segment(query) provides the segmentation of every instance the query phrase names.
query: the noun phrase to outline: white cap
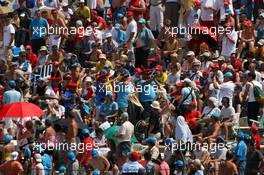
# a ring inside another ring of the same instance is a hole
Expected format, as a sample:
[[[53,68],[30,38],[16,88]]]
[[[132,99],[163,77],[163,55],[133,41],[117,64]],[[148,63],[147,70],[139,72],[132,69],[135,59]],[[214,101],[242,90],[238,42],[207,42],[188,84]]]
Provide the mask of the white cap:
[[[105,37],[107,38],[112,37],[112,34],[110,33],[106,33]]]
[[[194,56],[196,54],[192,51],[188,51],[187,56]]]
[[[66,7],[64,6],[68,6],[68,3],[64,2],[63,3],[62,1],[61,6]]]
[[[37,163],[38,162],[42,162],[42,158],[40,154],[35,154],[34,157]]]
[[[86,1],[82,0],[79,0],[79,3],[84,3]]]
[[[83,26],[83,24],[81,20],[77,20],[76,23],[77,26]]]
[[[11,159],[13,160],[17,160],[19,153],[16,151],[15,151],[11,153]]]
[[[84,81],[85,82],[92,82],[92,78],[90,77],[86,77]]]

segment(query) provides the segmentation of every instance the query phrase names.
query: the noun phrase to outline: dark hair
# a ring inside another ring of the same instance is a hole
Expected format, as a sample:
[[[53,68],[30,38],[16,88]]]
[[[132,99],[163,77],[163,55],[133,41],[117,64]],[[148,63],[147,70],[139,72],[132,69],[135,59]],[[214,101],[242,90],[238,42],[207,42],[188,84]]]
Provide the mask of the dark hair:
[[[226,100],[227,101],[227,105],[230,106],[230,99],[227,97],[223,97],[222,100]]]
[[[101,128],[97,128],[95,131],[96,135],[100,133],[104,134],[103,133],[103,130]]]
[[[251,77],[252,79],[256,79],[256,74],[253,72],[249,72],[248,75],[248,77]]]
[[[151,160],[151,156],[150,152],[146,152],[144,155],[144,159],[148,161],[149,160]]]
[[[226,152],[226,160],[231,160],[233,158],[233,154],[230,150]]]

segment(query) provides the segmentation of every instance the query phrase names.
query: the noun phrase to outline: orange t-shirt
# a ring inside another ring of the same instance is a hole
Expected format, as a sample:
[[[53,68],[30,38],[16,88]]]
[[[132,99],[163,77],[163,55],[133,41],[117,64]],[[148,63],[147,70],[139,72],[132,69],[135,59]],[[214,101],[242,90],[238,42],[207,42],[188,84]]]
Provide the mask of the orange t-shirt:
[[[20,162],[13,160],[11,161],[7,161],[7,162],[2,164],[1,166],[0,164],[0,172],[4,173],[2,174],[15,175],[19,175],[23,174],[21,173],[23,170],[23,168]]]

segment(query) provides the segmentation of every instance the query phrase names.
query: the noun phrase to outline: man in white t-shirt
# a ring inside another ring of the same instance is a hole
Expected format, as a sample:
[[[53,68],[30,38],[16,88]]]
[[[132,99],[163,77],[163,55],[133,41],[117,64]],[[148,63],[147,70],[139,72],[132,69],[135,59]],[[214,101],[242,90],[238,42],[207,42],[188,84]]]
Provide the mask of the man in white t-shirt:
[[[220,104],[218,105],[221,105],[222,98],[224,97],[228,97],[230,100],[230,104],[232,107],[232,101],[234,93],[235,83],[232,81],[233,75],[231,72],[226,72],[224,75],[224,82],[221,84],[215,87],[220,90],[219,93],[218,101]]]
[[[214,26],[215,26],[214,17],[214,13],[216,10],[216,0],[201,0],[201,12],[200,16],[201,14],[200,25],[202,26],[206,26],[206,27],[210,28]]]
[[[244,103],[247,99],[247,109],[248,125],[251,126],[252,124],[251,118],[252,119],[258,121],[258,117],[261,105],[260,103],[256,101],[254,93],[254,87],[259,87],[263,91],[262,86],[259,82],[255,80],[256,78],[256,74],[253,72],[249,72],[248,75],[248,83],[244,86],[246,86],[245,91],[243,97],[243,99]]]
[[[128,45],[128,50],[130,53],[129,55],[128,53],[129,59],[129,60],[133,62],[134,65],[135,58],[133,44],[134,41],[137,33],[137,23],[134,19],[133,14],[134,13],[130,11],[127,13],[128,25],[126,31],[126,41]]]
[[[229,27],[230,30],[227,31],[221,36],[222,40],[222,49],[221,56],[224,56],[226,60],[229,60],[232,53],[236,53],[236,46],[238,38],[238,35],[234,28]]]
[[[14,46],[15,30],[14,26],[11,23],[11,18],[9,17],[8,16],[5,20],[5,25],[3,29],[3,38],[4,54],[4,58],[5,56],[6,60],[11,61],[12,57],[10,56],[12,56],[12,52],[11,50]]]
[[[130,142],[132,137],[134,133],[134,126],[129,120],[128,121],[129,117],[127,112],[125,112],[121,114],[120,118],[122,119],[123,123],[120,128],[119,131],[119,133],[115,135],[116,137],[120,138],[119,148],[120,154],[120,156],[126,156],[129,151],[130,153],[131,146]]]

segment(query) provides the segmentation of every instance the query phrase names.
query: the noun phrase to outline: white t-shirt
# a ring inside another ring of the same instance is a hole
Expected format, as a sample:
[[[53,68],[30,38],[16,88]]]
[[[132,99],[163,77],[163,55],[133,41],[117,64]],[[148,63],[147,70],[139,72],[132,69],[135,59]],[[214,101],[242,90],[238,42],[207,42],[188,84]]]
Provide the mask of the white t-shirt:
[[[204,21],[213,21],[214,19],[214,10],[212,9],[216,9],[215,4],[216,4],[215,0],[202,0],[201,3],[201,20]],[[205,9],[205,7],[212,7],[209,9]]]
[[[230,104],[232,107],[232,100],[234,93],[235,83],[231,82],[233,81],[227,81],[229,82],[225,82],[220,85],[220,87],[219,96],[218,101],[220,105],[223,97],[228,97],[230,100]]]
[[[229,37],[229,38],[227,38],[227,36],[223,36],[222,41],[222,50],[221,55],[223,56],[230,57],[231,54],[236,52],[236,46],[238,38],[238,34],[237,31],[233,30],[232,31],[230,34],[225,34],[230,36]],[[229,39],[230,37],[233,41],[235,41],[234,43],[229,40],[231,39]]]
[[[4,26],[3,31],[3,45],[5,46],[9,46],[11,39],[11,34],[15,34],[15,29],[13,25],[11,24],[7,25],[9,26]],[[14,39],[11,45],[12,46],[14,46]]]
[[[196,10],[197,9],[192,8],[190,13],[188,17],[187,18],[187,25],[189,26],[193,26],[198,24],[200,18],[201,12],[201,10],[200,9]]]
[[[258,81],[254,80],[253,81],[248,83],[250,85],[249,89],[248,98],[249,96],[248,101],[249,102],[255,102],[256,101],[254,96],[253,83],[255,87],[256,86],[257,86],[261,88],[262,90],[262,86]]]
[[[96,4],[97,6],[96,1],[97,0],[88,0],[87,3],[88,7],[91,9],[96,9]]]
[[[235,111],[233,107],[231,106],[230,106],[226,108],[224,106],[221,110],[220,116],[225,119],[230,117],[230,116],[234,117],[235,113]]]
[[[131,122],[127,121],[125,122],[121,125],[121,126],[119,130],[119,133],[124,135],[124,136],[121,140],[120,138],[120,142],[131,141],[131,138],[134,133],[134,126]]]
[[[127,42],[130,37],[131,33],[134,33],[134,38],[133,36],[132,42],[133,42],[136,36],[137,32],[137,24],[135,20],[132,20],[128,25],[126,31],[126,36],[127,36],[126,40]]]

